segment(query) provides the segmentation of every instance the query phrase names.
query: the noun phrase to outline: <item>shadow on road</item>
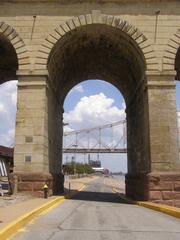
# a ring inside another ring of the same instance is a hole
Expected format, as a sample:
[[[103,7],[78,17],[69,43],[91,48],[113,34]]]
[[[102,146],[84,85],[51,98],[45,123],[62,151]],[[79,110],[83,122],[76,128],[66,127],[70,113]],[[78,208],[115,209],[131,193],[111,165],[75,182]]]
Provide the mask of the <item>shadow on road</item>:
[[[117,194],[116,193],[102,192],[85,191],[82,191],[75,194],[75,195],[71,197],[71,199],[76,200],[90,201],[103,202],[122,203],[120,204],[129,204]]]

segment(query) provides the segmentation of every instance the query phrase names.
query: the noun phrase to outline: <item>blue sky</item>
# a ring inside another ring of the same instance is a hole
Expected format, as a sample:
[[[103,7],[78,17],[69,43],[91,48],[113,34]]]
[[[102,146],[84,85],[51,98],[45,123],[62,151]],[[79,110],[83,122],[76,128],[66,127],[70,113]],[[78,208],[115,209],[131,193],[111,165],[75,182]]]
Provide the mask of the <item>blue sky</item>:
[[[78,101],[80,101],[81,97],[84,96],[89,96],[93,95],[98,94],[101,92],[102,92],[109,98],[113,98],[114,100],[114,104],[120,108],[124,99],[122,95],[118,89],[111,84],[102,80],[87,80],[89,81],[84,81],[76,86],[75,85],[75,89],[77,86],[82,86],[83,90],[82,92],[78,91],[70,91],[65,100],[64,104],[64,108],[66,112],[67,112],[73,109]],[[70,100],[73,99],[73,101]]]

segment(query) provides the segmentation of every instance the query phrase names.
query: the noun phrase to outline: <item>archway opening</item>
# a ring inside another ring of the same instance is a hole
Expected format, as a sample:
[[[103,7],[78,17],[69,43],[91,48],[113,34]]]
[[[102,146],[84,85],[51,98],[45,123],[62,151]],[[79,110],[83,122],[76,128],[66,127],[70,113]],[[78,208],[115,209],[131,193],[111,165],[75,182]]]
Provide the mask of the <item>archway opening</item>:
[[[1,33],[0,34],[0,93],[1,91],[0,98],[0,104],[1,108],[0,112],[1,120],[1,131],[0,129],[1,138],[0,145],[5,145],[9,147],[15,146],[14,145],[14,134],[15,122],[16,104],[16,100],[17,88],[16,90],[17,81],[14,80],[18,78],[16,76],[16,72],[18,68],[18,61],[16,52],[10,41]]]
[[[10,42],[4,35],[0,33],[0,84],[7,81],[17,79],[16,74],[16,72],[18,68],[18,64],[17,55],[14,48]]]
[[[14,148],[14,142],[15,124],[16,110],[17,90],[17,82],[16,80],[12,80],[4,83],[0,85],[0,117],[1,121],[0,128],[0,145],[12,148],[13,146]]]
[[[117,88],[116,89],[113,85],[101,80],[91,80],[83,81],[83,82],[75,86],[68,94],[65,99],[64,106],[64,113],[63,122],[64,126],[63,149],[63,166],[67,174],[71,174],[75,170],[72,166],[72,164],[77,163],[84,164],[84,165],[88,164],[98,172],[103,173],[103,171],[123,177],[127,171],[127,154],[126,121],[125,104],[124,99]],[[76,170],[77,173],[83,173],[87,169],[79,165],[79,169]]]
[[[16,71],[18,68],[18,62],[16,53],[14,48],[9,40],[0,32],[0,146],[1,150],[0,155],[0,165],[1,169],[0,174],[0,179],[4,179],[2,183],[2,189],[7,189],[10,171],[12,173],[14,164],[13,163],[13,154],[15,126],[16,104],[16,100],[17,88],[16,90],[17,81],[13,80],[18,78],[16,78]]]
[[[112,27],[105,25],[92,24],[87,26],[82,26],[65,34],[55,45],[51,52],[48,60],[49,80],[50,90],[48,94],[49,104],[48,122],[49,124],[49,148],[50,170],[52,174],[60,167],[62,160],[60,161],[62,154],[63,116],[63,102],[68,92],[76,85],[84,80],[93,79],[102,79],[114,85],[122,94],[125,100],[127,117],[127,143],[128,165],[128,176],[136,176],[150,171],[148,114],[147,100],[146,81],[145,73],[146,67],[145,59],[139,47],[135,41],[125,33]],[[56,146],[56,142],[61,143]],[[146,189],[141,189],[142,193]],[[130,188],[126,191],[131,191]],[[127,182],[129,181],[127,177]]]

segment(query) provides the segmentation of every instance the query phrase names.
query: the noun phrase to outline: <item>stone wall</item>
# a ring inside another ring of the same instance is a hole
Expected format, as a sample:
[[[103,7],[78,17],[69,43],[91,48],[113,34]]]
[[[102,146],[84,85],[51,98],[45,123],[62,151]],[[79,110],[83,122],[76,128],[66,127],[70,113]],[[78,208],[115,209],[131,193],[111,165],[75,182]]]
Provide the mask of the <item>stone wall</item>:
[[[148,175],[149,187],[149,200],[154,202],[173,206],[180,207],[180,172],[174,173],[175,172],[172,172],[168,173],[162,173],[150,174]]]
[[[43,197],[43,188],[45,184],[47,184],[49,189],[48,192],[49,192],[49,196],[52,195],[53,183],[53,179],[51,175],[51,174],[39,172],[34,173],[22,172],[15,172],[17,173],[12,173],[10,176],[10,181],[12,188],[13,193],[22,192],[28,192],[31,194],[36,196],[37,197]]]
[[[175,51],[174,46],[176,45],[178,32],[178,26],[180,26],[180,18],[179,13],[180,9],[179,0],[168,2],[167,0],[166,3],[154,1],[149,1],[149,3],[133,1],[125,4],[121,1],[112,2],[112,1],[103,4],[90,1],[87,1],[79,3],[75,2],[74,4],[70,1],[62,3],[59,1],[46,1],[46,3],[39,1],[23,1],[17,1],[17,3],[1,1],[0,6],[0,21],[7,23],[9,27],[13,27],[19,35],[21,40],[23,40],[24,44],[19,41],[17,46],[14,41],[13,43],[18,54],[19,62],[19,68],[23,71],[28,70],[29,68],[38,70],[41,64],[39,65],[33,65],[36,61],[37,53],[47,36],[59,25],[68,20],[73,18],[73,17],[91,13],[93,9],[100,10],[104,14],[113,15],[129,22],[142,31],[152,45],[155,52],[155,59],[152,57],[146,60],[152,65],[152,70],[158,68],[160,71],[165,70],[174,70],[174,65]],[[156,18],[157,18],[158,19],[157,26],[157,31],[155,35]],[[160,14],[156,17],[156,12],[158,10],[160,10]],[[6,30],[8,35],[10,29]],[[20,49],[18,44],[22,44]]]

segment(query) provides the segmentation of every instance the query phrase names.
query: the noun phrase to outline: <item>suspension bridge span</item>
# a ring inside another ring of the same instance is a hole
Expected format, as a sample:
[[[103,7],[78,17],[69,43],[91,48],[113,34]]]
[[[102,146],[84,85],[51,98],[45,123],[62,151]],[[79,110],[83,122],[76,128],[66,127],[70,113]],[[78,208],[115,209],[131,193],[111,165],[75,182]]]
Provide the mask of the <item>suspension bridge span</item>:
[[[63,143],[63,153],[118,153],[125,153],[127,152],[126,141],[127,143],[126,136],[126,120],[122,120],[120,121],[91,128],[88,128],[74,131],[64,132]]]
[[[79,154],[90,153],[127,153],[127,142],[126,125],[126,121],[125,119],[120,121],[90,128],[87,128],[79,130],[69,131],[65,131],[63,137],[63,153],[70,153],[68,154],[75,153]],[[179,124],[180,122],[180,112],[177,113],[178,119]],[[180,135],[180,126],[178,129],[179,137]],[[180,147],[179,150],[180,152]]]

